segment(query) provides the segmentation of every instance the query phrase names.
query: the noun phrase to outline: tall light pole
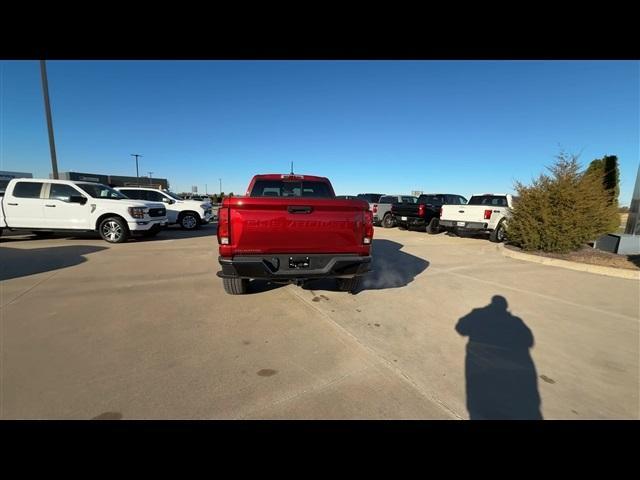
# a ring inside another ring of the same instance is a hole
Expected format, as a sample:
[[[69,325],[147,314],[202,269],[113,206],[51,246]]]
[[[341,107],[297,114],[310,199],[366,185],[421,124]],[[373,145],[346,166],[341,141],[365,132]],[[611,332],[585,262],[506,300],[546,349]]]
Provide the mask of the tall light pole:
[[[50,102],[45,60],[40,60],[40,64],[42,85],[46,118],[47,122],[51,158],[53,179],[59,179],[57,164],[57,161],[53,129]]]
[[[140,186],[139,178],[138,163],[138,157],[139,157],[143,156],[139,154],[131,154],[131,156],[134,156],[136,160],[136,170],[137,186]]]
[[[151,185],[152,173],[154,172],[150,171],[148,172],[149,176],[149,185]]]

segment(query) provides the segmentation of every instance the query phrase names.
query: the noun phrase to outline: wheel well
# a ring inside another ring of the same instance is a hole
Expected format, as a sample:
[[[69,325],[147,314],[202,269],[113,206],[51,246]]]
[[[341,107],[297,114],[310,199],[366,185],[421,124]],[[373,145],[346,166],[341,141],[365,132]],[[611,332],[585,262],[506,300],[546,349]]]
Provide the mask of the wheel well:
[[[122,220],[124,224],[128,231],[128,224],[126,220],[120,215],[112,213],[108,213],[101,215],[97,220],[95,226],[95,230],[98,231],[100,223],[105,219],[111,217],[116,217]]]

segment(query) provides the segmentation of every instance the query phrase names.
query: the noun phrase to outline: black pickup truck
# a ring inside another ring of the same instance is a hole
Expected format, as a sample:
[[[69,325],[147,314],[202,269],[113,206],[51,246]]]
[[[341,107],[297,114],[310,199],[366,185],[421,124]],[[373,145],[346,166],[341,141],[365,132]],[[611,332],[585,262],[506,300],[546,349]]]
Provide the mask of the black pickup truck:
[[[451,204],[458,205],[467,203],[466,197],[456,194],[424,194],[419,196],[416,203],[392,203],[391,212],[395,219],[397,226],[400,228],[408,229],[412,227],[418,228],[422,230],[426,229],[427,232],[433,234],[441,232],[438,224],[442,205]]]

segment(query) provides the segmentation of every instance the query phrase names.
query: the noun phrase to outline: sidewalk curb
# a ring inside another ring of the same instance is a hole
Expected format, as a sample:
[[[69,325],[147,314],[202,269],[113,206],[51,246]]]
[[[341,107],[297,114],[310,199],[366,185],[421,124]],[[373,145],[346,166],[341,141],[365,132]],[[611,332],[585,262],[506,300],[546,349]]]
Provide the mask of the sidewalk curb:
[[[501,243],[498,248],[504,256],[526,261],[569,269],[613,277],[635,280],[640,280],[640,271],[628,270],[602,266],[586,264],[564,260],[538,256],[515,251],[508,249]]]

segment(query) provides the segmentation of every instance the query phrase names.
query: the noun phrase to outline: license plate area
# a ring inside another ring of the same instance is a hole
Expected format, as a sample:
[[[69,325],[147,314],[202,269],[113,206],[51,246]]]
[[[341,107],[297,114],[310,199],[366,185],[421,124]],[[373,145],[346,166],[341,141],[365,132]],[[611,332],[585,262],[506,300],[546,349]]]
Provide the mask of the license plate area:
[[[457,223],[457,227],[458,226],[464,227],[465,226],[465,222],[463,221],[458,221]]]
[[[310,264],[309,257],[289,257],[289,268],[292,269],[303,269],[308,268]]]
[[[401,216],[401,220],[403,221],[407,221],[407,217],[405,216]]]

